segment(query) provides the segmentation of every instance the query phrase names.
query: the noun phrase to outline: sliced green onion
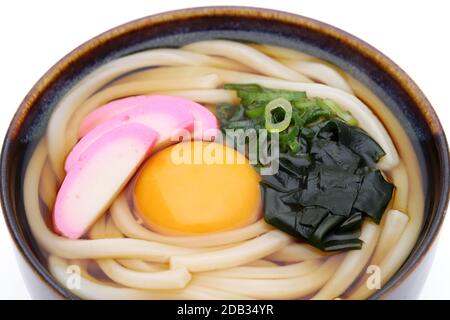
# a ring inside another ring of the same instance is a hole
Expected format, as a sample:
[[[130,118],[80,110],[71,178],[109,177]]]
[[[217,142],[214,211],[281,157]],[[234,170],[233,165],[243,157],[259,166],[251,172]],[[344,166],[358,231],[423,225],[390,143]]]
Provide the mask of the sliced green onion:
[[[303,110],[311,108],[316,106],[316,102],[315,99],[311,99],[305,98],[305,99],[293,101],[293,106],[298,109],[301,110]]]
[[[301,147],[298,141],[296,140],[292,140],[288,142],[289,147],[291,151],[291,152],[295,154],[295,153],[299,152]]]
[[[263,115],[265,110],[265,107],[263,106],[259,107],[256,107],[251,109],[247,109],[245,112],[246,115],[250,118],[257,118]]]
[[[280,132],[288,128],[290,124],[292,116],[292,106],[290,102],[284,98],[278,98],[271,101],[266,105],[265,110],[265,125],[266,129],[270,132]],[[272,112],[280,108],[284,110],[284,119],[279,122],[273,122],[273,117]]]
[[[332,100],[328,99],[323,99],[322,102],[329,108],[340,118],[349,125],[354,126],[358,125],[358,121],[352,116],[350,112],[346,111],[343,111],[339,105]]]

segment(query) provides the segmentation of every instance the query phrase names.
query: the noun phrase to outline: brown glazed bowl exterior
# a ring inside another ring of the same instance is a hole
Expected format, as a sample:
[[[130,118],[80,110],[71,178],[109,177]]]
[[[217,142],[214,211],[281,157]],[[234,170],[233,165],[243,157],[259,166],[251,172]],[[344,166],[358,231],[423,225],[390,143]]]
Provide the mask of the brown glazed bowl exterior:
[[[197,40],[219,38],[268,43],[297,49],[334,63],[367,86],[390,108],[403,126],[414,146],[424,178],[426,206],[424,224],[415,248],[402,266],[384,287],[369,298],[374,299],[386,298],[409,299],[417,297],[426,278],[438,232],[444,218],[449,196],[449,150],[443,130],[432,107],[415,83],[396,65],[384,55],[364,42],[347,33],[315,20],[292,14],[263,9],[236,7],[208,7],[183,10],[159,14],[131,22],[113,29],[87,42],[70,53],[49,70],[30,91],[21,104],[11,123],[4,142],[1,158],[1,200],[5,218],[16,247],[17,255],[27,287],[34,298],[57,298],[73,299],[77,298],[56,282],[46,269],[45,260],[39,252],[30,232],[25,216],[22,194],[23,171],[29,157],[29,151],[43,134],[50,114],[59,98],[83,76],[106,61],[145,49],[159,47],[174,47]]]

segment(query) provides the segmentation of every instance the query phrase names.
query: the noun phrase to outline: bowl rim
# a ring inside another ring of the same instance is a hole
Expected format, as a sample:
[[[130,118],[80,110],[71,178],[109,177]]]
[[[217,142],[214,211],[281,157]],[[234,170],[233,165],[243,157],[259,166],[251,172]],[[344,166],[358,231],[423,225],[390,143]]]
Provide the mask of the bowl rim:
[[[436,240],[444,219],[449,199],[450,166],[449,149],[443,128],[432,106],[422,92],[414,82],[404,71],[385,55],[369,44],[349,33],[326,23],[304,16],[287,12],[257,7],[235,6],[207,6],[167,11],[139,18],[115,27],[85,42],[67,54],[50,68],[36,83],[24,98],[11,121],[3,142],[0,163],[0,188],[2,211],[9,231],[16,247],[30,268],[41,281],[56,296],[60,298],[78,298],[55,280],[32,252],[14,220],[15,213],[7,195],[9,184],[3,173],[8,169],[7,156],[10,152],[12,140],[16,137],[21,126],[28,113],[32,108],[36,100],[47,88],[52,79],[56,79],[65,71],[72,61],[76,61],[81,56],[88,53],[99,44],[109,41],[135,30],[162,22],[174,22],[181,19],[231,15],[246,18],[263,18],[314,30],[339,40],[345,45],[350,47],[363,55],[388,73],[390,77],[397,81],[422,113],[431,131],[439,134],[434,136],[439,159],[440,171],[443,176],[442,190],[436,210],[437,214],[432,222],[425,238],[421,243],[412,260],[412,264],[400,274],[396,272],[381,289],[371,295],[369,299],[384,298],[405,281],[421,263]]]

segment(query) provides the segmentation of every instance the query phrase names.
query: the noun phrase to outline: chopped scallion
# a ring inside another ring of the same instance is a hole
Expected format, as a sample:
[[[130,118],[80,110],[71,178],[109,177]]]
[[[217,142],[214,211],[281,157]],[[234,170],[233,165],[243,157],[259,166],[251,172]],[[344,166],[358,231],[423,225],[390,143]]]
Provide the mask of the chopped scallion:
[[[284,98],[278,98],[271,101],[266,105],[265,110],[265,125],[266,129],[270,132],[279,132],[283,131],[289,127],[291,121],[292,115],[292,106],[290,102]],[[278,109],[282,109],[284,112],[284,119],[278,122],[274,122],[273,112]]]

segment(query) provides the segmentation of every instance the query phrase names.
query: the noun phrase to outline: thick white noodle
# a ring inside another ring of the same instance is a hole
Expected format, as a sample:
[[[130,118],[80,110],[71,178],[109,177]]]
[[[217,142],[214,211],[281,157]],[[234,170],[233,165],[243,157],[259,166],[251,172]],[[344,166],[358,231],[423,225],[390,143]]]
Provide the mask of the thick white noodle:
[[[323,63],[307,61],[303,61],[291,60],[285,59],[287,60],[280,60],[283,64],[310,78],[319,82],[335,88],[340,89],[349,93],[352,94],[352,90],[342,75],[334,69]]]
[[[138,223],[134,217],[127,202],[126,196],[123,194],[116,199],[111,208],[111,215],[116,226],[126,235],[131,238],[153,241],[185,247],[212,247],[240,242],[246,240],[256,237],[273,229],[273,228],[261,219],[254,223],[242,228],[230,231],[223,232],[205,235],[191,236],[166,236],[152,231]]]
[[[58,182],[54,174],[49,161],[47,160],[43,168],[42,173],[39,184],[39,195],[42,200],[50,211],[54,208],[53,207],[58,189]]]
[[[258,259],[260,260],[256,260],[244,265],[244,266],[257,267],[274,267],[278,266],[278,264],[274,262],[262,259]]]
[[[299,51],[283,47],[271,45],[263,44],[250,44],[250,46],[268,55],[277,59],[289,59],[301,61],[316,60],[318,59],[314,57]]]
[[[283,266],[278,265],[272,266],[244,266],[231,268],[223,270],[207,272],[202,273],[202,275],[214,277],[236,278],[257,279],[281,279],[301,276],[312,272],[319,268],[324,261],[317,259]]]
[[[235,93],[228,90],[218,89],[205,89],[201,90],[199,89],[197,90],[175,90],[163,91],[155,92],[158,94],[169,95],[181,97],[189,99],[199,103],[210,104],[215,104],[213,105],[224,103],[232,104],[236,105],[239,101]]]
[[[205,276],[201,274],[193,276],[192,284],[224,290],[229,292],[243,294],[258,299],[295,299],[304,297],[312,294],[324,285],[334,273],[340,262],[341,256],[335,256],[330,258],[317,269],[310,273],[301,276],[284,279],[243,279],[215,277]]]
[[[239,62],[254,69],[260,73],[266,75],[282,79],[296,81],[309,81],[309,79],[294,71],[252,47],[238,42],[223,40],[208,40],[193,43],[186,45],[182,49],[204,54],[226,57]]]
[[[410,188],[409,185],[409,180],[407,171],[404,164],[400,164],[400,165],[394,168],[390,173],[391,179],[396,187],[394,193],[394,198],[393,207],[401,211],[407,211],[408,205],[408,196]]]
[[[119,284],[129,287],[139,289],[181,289],[185,287],[191,279],[191,274],[184,268],[162,270],[146,272],[131,270],[127,269],[119,263],[111,259],[97,259],[96,262],[100,268],[110,279]],[[89,232],[90,239],[98,239],[105,238],[120,237],[117,230],[111,220],[105,221],[105,217],[101,217],[94,225]]]
[[[250,299],[242,294],[232,294],[221,291],[208,288],[203,288],[199,286],[190,286],[181,290],[159,290],[155,291],[143,290],[119,287],[97,281],[93,281],[86,277],[82,276],[79,288],[72,287],[70,278],[71,274],[67,272],[69,265],[62,259],[52,254],[49,258],[49,270],[56,279],[60,283],[81,298],[86,299],[121,300],[127,299],[134,300],[186,299],[197,299],[201,300],[218,299]]]
[[[166,265],[165,264],[161,264],[151,263],[141,260],[133,259],[116,259],[116,261],[126,268],[131,270],[143,272],[152,272],[166,270],[168,269]]]
[[[360,239],[364,242],[361,250],[354,250],[346,253],[344,259],[334,274],[313,298],[317,300],[332,299],[338,298],[355,280],[361,273],[368,262],[376,246],[380,231],[380,227],[371,221],[364,221]]]
[[[190,271],[195,272],[209,271],[239,266],[264,257],[278,250],[291,241],[290,237],[284,233],[278,230],[272,230],[256,238],[247,241],[234,247],[206,253],[192,254],[188,256],[179,256],[173,255],[170,260],[170,264],[172,268],[185,267]]]
[[[98,259],[97,263],[104,273],[115,282],[128,287],[140,289],[181,289],[185,287],[191,278],[190,274],[185,268],[171,269],[160,271],[146,272],[129,270],[118,263],[111,259]]]
[[[287,263],[292,263],[309,260],[319,259],[328,256],[336,254],[324,252],[306,243],[291,243],[272,254],[267,257],[267,259],[278,262]]]
[[[401,238],[404,231],[408,223],[409,219],[407,215],[395,209],[390,209],[383,217],[381,225],[382,229],[380,237],[374,253],[370,261],[370,265],[378,267],[382,275],[383,269],[380,268],[380,265],[386,256]],[[364,274],[354,287],[356,288],[355,292],[350,294],[349,298],[354,298],[356,293],[363,290],[360,288],[368,288],[367,283],[369,279],[369,274]],[[360,296],[357,298],[361,298],[361,294]]]
[[[371,264],[378,265],[381,261],[396,243],[397,243],[401,236],[408,223],[409,219],[407,215],[399,210],[392,209],[385,213],[383,217],[385,219],[382,231],[374,254],[371,260]]]

